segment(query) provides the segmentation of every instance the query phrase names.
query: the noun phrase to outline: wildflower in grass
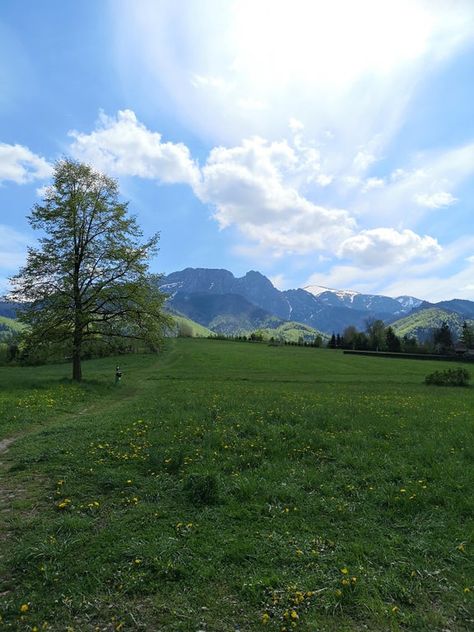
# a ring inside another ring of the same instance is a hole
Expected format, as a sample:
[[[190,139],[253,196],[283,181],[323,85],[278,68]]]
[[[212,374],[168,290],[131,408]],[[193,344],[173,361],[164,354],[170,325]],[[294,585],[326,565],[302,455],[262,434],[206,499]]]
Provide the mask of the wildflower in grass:
[[[270,619],[270,618],[269,614],[265,612],[262,616],[262,624],[265,625],[269,623]]]
[[[290,616],[293,621],[300,619],[298,613],[294,610],[292,610]]]
[[[341,580],[341,584],[345,586],[349,585],[350,584],[350,580],[346,578],[344,578]]]
[[[341,573],[345,575],[349,574],[349,571],[347,567],[344,567],[340,569]]]
[[[465,552],[465,548],[464,543],[461,543],[461,544],[457,546],[457,549],[462,552]]]
[[[23,603],[25,604],[21,604],[20,608],[20,612],[23,613],[25,613],[29,611],[29,607],[30,607],[28,603]]]
[[[391,611],[394,615],[395,614],[398,612],[399,608],[397,606],[393,606],[395,607],[392,607]]]
[[[470,593],[471,591],[472,590],[468,587],[465,587],[463,591],[465,593]]]

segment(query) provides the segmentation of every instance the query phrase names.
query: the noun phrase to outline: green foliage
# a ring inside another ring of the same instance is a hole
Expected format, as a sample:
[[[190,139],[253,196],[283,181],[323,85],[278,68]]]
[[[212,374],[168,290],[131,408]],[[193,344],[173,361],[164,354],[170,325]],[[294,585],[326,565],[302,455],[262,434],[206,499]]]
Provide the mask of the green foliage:
[[[317,342],[316,346],[322,346],[323,342],[329,338],[327,335],[309,326],[300,323],[289,321],[275,328],[264,328],[260,330],[265,340],[274,339],[289,343],[297,343],[302,338],[304,343],[312,343]]]
[[[439,328],[434,329],[433,334],[433,340],[435,347],[435,349],[443,353],[449,352],[453,346],[453,339],[451,331],[447,322],[444,320]]]
[[[387,343],[385,325],[383,321],[379,319],[368,319],[366,325],[366,329],[368,337],[369,345],[369,349],[377,351],[382,351],[387,349]]]
[[[474,326],[465,321],[464,321],[460,338],[460,341],[465,345],[467,349],[474,349]]]
[[[13,333],[21,333],[25,328],[23,324],[18,321],[4,316],[0,316],[0,340],[7,338]]]
[[[190,474],[184,482],[183,488],[189,500],[196,505],[209,505],[216,504],[219,498],[218,487],[218,482],[216,476],[212,474]]]
[[[147,277],[147,258],[157,250],[158,234],[143,243],[141,231],[134,218],[127,215],[127,204],[120,201],[117,183],[109,177],[94,171],[86,165],[65,159],[56,163],[52,186],[47,189],[43,203],[35,205],[29,218],[32,227],[43,232],[38,248],[29,250],[27,263],[12,280],[14,289],[10,296],[11,300],[28,301],[19,313],[19,320],[28,326],[25,336],[28,353],[40,354],[43,349],[49,352],[59,348],[72,358],[74,379],[81,380],[81,361],[86,343],[112,342],[118,339],[145,340],[152,350],[162,345],[163,328],[170,321],[162,312],[164,298],[157,288],[157,279]]]
[[[392,327],[388,327],[385,332],[386,343],[386,347],[388,351],[393,352],[401,352],[401,342],[394,332]]]
[[[434,329],[440,328],[443,322],[446,322],[455,338],[461,335],[464,318],[458,314],[438,308],[430,308],[417,311],[404,318],[391,323],[391,325],[396,335],[403,338],[404,336],[415,337],[419,343],[423,343],[431,341]],[[472,321],[467,321],[469,325],[472,325]]]
[[[173,334],[182,337],[208,337],[213,335],[212,331],[196,322],[179,314],[171,313],[175,326],[171,330]]]
[[[429,385],[448,386],[469,386],[470,375],[467,369],[459,367],[454,369],[446,369],[442,371],[436,371],[426,376],[425,383]]]

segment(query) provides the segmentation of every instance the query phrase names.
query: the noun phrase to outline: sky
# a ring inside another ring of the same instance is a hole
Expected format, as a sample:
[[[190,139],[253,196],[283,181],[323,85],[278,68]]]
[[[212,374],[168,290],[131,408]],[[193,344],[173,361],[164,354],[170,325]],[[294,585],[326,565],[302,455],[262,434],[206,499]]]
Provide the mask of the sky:
[[[8,279],[25,263],[27,247],[35,245],[38,236],[28,224],[28,214],[50,181],[54,162],[68,155],[118,179],[121,194],[147,236],[160,231],[160,252],[150,263],[151,271],[165,274],[188,267],[226,268],[239,277],[251,269],[263,272],[280,290],[313,285],[393,296],[410,295],[432,302],[452,298],[474,299],[474,1],[468,0],[99,0],[1,0],[0,5],[0,293],[8,290]]]

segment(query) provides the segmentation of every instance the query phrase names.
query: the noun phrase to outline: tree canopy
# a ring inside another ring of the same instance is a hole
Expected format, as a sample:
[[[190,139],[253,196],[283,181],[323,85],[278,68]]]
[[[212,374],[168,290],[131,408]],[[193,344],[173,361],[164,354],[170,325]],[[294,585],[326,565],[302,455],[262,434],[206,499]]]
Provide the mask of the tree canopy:
[[[43,202],[34,206],[28,219],[33,228],[42,232],[37,248],[29,248],[26,265],[11,279],[13,288],[10,299],[23,302],[24,308],[20,311],[19,319],[28,326],[27,342],[31,347],[63,345],[72,359],[74,380],[82,380],[81,360],[85,343],[100,341],[108,343],[117,339],[138,339],[146,341],[151,348],[158,348],[162,340],[164,328],[170,324],[170,318],[161,311],[165,297],[158,289],[157,280],[148,274],[148,258],[157,252],[158,233],[145,241],[136,220],[128,214],[128,204],[120,201],[117,182],[87,165],[68,159],[56,162],[52,185],[46,191]]]

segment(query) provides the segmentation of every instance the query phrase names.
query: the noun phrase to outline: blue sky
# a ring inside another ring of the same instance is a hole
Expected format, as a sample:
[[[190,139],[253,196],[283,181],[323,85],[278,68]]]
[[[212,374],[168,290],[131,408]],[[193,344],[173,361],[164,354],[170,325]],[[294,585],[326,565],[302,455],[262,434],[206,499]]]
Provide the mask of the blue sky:
[[[167,273],[190,266],[227,268],[240,276],[250,269],[261,270],[281,289],[317,285],[392,295],[410,294],[423,299],[474,298],[474,5],[473,1],[366,0],[227,0],[85,0],[76,3],[57,0],[4,0],[0,5],[0,290],[7,290],[7,280],[25,260],[26,247],[36,242],[26,217],[48,182],[54,161],[67,154],[119,179],[121,192],[146,234],[161,231],[161,253],[150,263],[153,271]]]

